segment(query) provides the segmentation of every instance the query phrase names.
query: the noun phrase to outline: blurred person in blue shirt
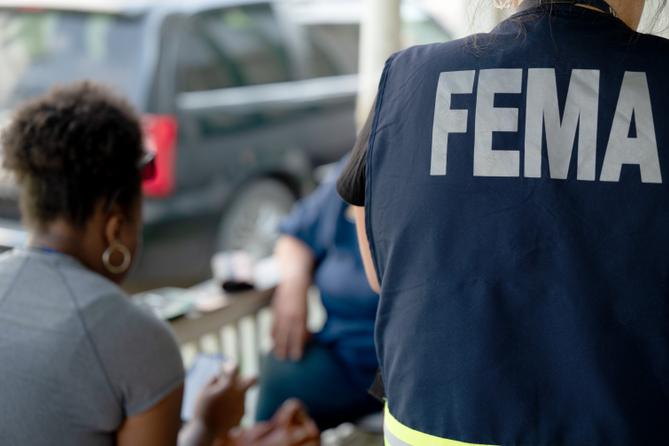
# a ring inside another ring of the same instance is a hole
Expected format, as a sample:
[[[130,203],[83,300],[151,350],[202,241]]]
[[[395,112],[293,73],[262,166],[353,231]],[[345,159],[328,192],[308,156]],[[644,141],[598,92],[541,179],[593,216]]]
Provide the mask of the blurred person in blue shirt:
[[[378,366],[374,345],[373,334],[378,298],[368,285],[358,247],[355,226],[349,207],[336,193],[336,175],[327,180],[312,194],[297,204],[293,211],[280,225],[281,236],[274,252],[281,269],[282,279],[273,300],[273,327],[274,351],[264,361],[261,373],[257,420],[267,420],[286,399],[295,398],[302,400],[319,428],[327,429],[381,410],[381,404],[370,396],[367,390],[372,383]],[[325,324],[321,331],[313,335],[307,329],[308,292],[312,284],[318,288],[327,316]],[[341,161],[336,170],[337,175],[343,166]]]

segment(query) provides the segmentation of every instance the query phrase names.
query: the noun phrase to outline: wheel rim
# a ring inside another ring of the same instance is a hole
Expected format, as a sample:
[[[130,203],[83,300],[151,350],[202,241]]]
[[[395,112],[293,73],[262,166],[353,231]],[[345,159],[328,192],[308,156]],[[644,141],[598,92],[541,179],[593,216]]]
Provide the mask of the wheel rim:
[[[289,200],[287,196],[282,200],[271,200],[266,197],[260,200],[256,199],[245,200],[242,196],[231,214],[223,222],[222,236],[219,240],[219,250],[243,250],[259,258],[270,255],[279,233],[278,228],[280,222],[289,212],[294,201],[291,195]]]

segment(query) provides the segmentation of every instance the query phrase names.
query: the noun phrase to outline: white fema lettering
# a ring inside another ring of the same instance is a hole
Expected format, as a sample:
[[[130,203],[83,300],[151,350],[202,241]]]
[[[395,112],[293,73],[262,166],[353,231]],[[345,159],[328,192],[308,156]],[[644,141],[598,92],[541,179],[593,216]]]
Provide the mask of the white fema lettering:
[[[474,176],[507,177],[516,177],[520,176],[519,165],[519,152],[516,147],[505,150],[493,150],[493,132],[518,132],[518,109],[512,108],[498,108],[493,105],[497,93],[514,94],[522,93],[522,69],[492,69],[490,70],[482,70],[479,75],[475,124],[474,161]]]
[[[467,133],[468,110],[451,110],[452,94],[472,94],[476,71],[458,71],[441,73],[438,85],[436,98],[433,129],[431,175],[436,176],[446,175],[447,169],[448,136],[452,133]]]
[[[567,179],[576,142],[577,151],[576,170],[577,180],[595,182],[599,104],[600,70],[573,70],[562,115],[560,114],[555,69],[528,69],[527,74],[527,89],[524,157],[524,177],[539,179],[542,175],[543,138],[545,133],[549,177],[553,179]],[[638,165],[643,183],[662,183],[656,136],[647,77],[644,72],[626,72],[623,81],[599,181],[619,182],[623,165]],[[516,146],[503,149],[493,148],[493,133],[498,132],[518,132],[519,109],[513,108],[501,108],[493,106],[496,94],[522,94],[523,69],[494,69],[479,71],[474,136],[474,156],[473,175],[480,177],[520,177],[520,150]],[[441,73],[438,84],[434,118],[431,167],[431,176],[446,176],[449,135],[453,133],[468,133],[468,110],[451,109],[453,94],[473,94],[476,70]],[[630,137],[632,121],[635,125],[637,135]]]
[[[642,183],[662,183],[662,178],[659,159],[655,128],[648,83],[646,74],[641,72],[626,72],[624,78],[600,178],[600,181],[619,182],[622,166],[626,164],[637,164],[640,168]],[[632,138],[629,136],[632,119],[634,119],[636,130],[636,137]]]
[[[577,180],[594,181],[596,174],[596,150],[597,138],[599,86],[600,72],[596,70],[573,70],[562,119],[559,110],[555,69],[530,69],[528,75],[525,145],[525,177],[540,178],[542,170],[542,149],[543,133],[545,129],[550,177],[556,179],[567,179],[576,135],[578,129],[578,145]]]

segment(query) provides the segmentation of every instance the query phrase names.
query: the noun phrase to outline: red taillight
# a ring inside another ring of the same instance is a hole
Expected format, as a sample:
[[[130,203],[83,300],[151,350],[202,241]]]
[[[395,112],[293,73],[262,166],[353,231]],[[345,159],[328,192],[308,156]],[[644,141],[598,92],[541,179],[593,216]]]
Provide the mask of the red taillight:
[[[146,115],[143,120],[145,135],[147,149],[155,152],[155,174],[152,179],[143,182],[143,190],[146,195],[152,197],[164,197],[168,196],[173,192],[175,185],[176,163],[176,148],[178,127],[175,117],[167,115]]]

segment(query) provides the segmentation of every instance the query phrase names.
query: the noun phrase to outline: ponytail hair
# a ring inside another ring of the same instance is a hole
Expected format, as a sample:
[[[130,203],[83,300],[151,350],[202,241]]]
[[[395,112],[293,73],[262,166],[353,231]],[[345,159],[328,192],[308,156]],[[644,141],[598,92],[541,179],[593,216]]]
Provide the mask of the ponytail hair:
[[[523,0],[493,0],[494,5],[496,8],[503,9],[507,9],[516,8],[521,4]]]

